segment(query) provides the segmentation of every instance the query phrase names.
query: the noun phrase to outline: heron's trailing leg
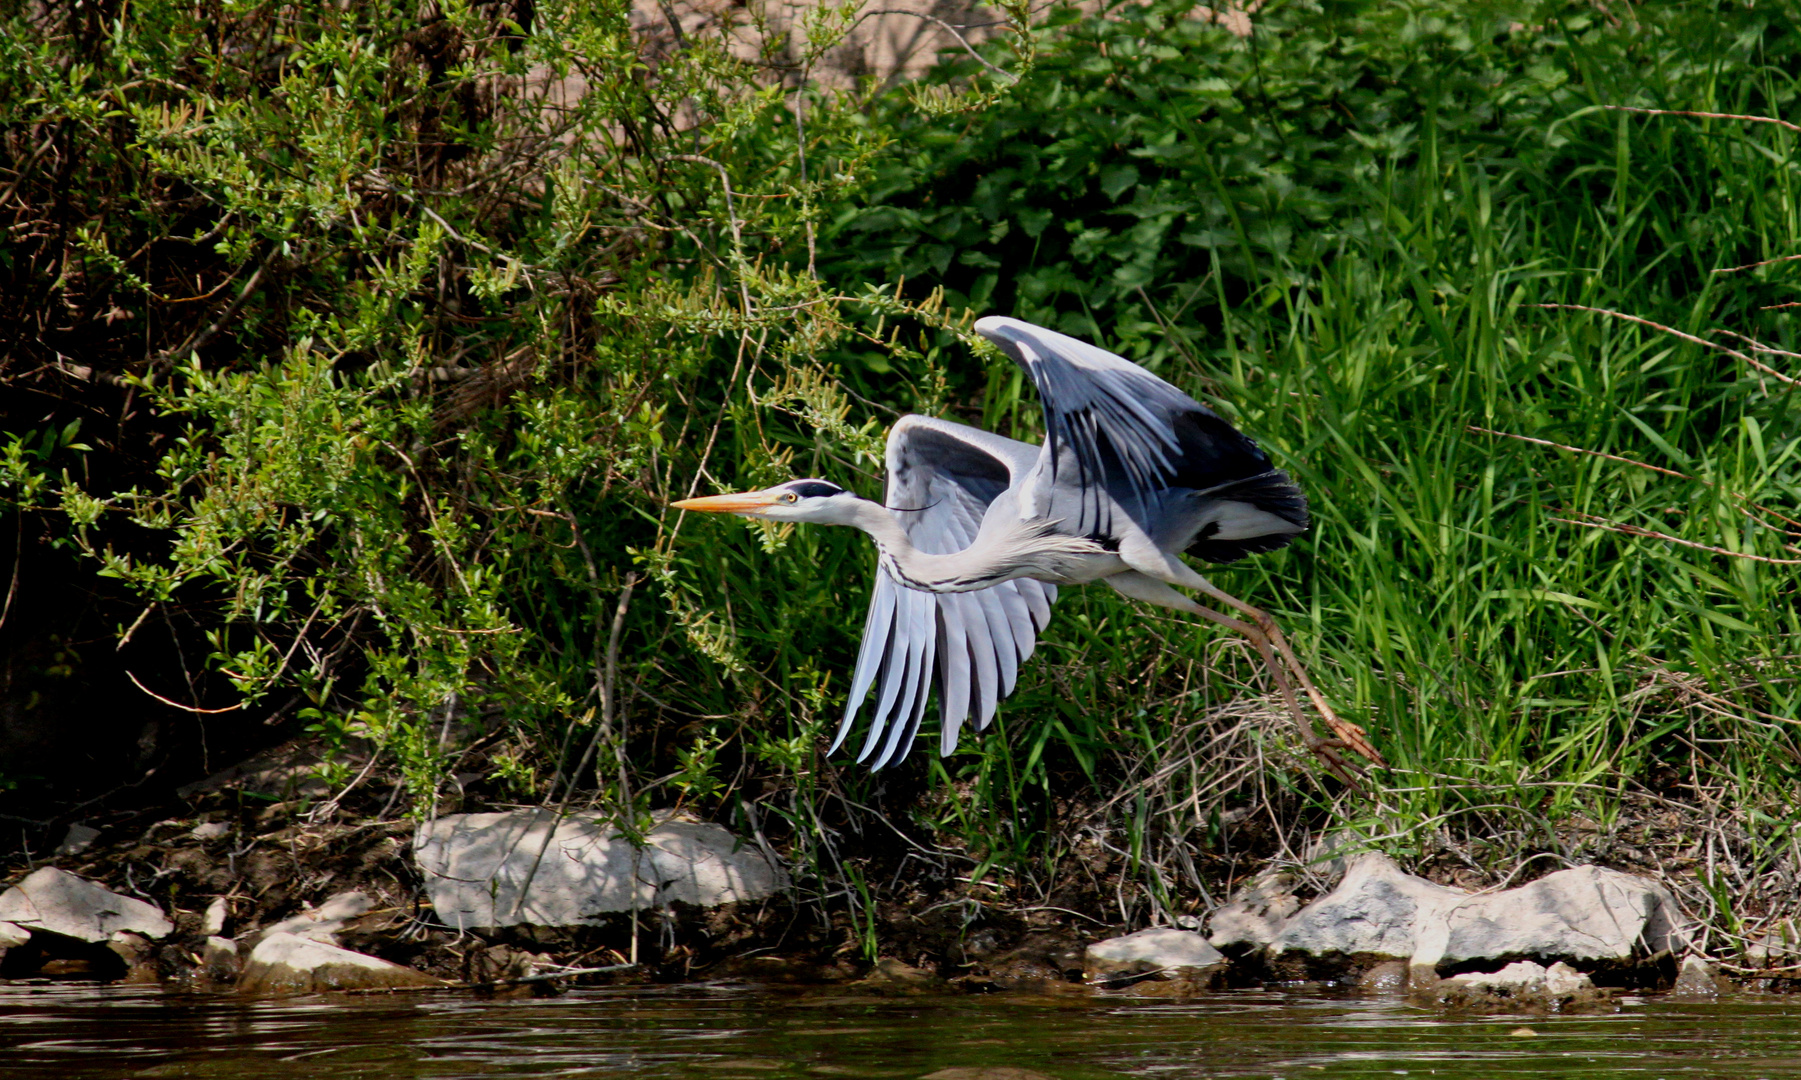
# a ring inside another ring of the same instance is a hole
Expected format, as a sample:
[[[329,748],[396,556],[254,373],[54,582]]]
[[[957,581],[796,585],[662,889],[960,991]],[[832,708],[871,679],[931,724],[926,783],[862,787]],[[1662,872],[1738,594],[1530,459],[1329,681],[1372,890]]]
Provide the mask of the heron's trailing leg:
[[[1236,619],[1207,607],[1172,589],[1169,584],[1135,571],[1104,579],[1122,594],[1157,605],[1194,614],[1244,635],[1257,648],[1310,749],[1322,759],[1329,771],[1354,788],[1359,772],[1336,752],[1341,748],[1349,748],[1377,765],[1387,765],[1369,742],[1363,728],[1339,719],[1316,689],[1271,618],[1263,612],[1215,588],[1183,564],[1182,568],[1202,584],[1194,586],[1249,616],[1249,621]],[[1314,735],[1301,709],[1290,679],[1290,672],[1297,678],[1336,738],[1325,740]]]
[[[1192,587],[1239,612],[1256,623],[1280,653],[1333,733],[1342,744],[1379,767],[1387,767],[1387,763],[1369,741],[1364,729],[1339,717],[1316,688],[1272,618],[1265,612],[1223,591],[1196,573]]]

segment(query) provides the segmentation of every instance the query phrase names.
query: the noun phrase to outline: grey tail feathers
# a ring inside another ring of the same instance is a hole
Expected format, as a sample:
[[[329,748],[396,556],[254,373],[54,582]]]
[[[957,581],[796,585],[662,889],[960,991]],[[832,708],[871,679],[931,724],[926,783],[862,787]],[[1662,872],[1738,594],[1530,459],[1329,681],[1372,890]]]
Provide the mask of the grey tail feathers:
[[[1218,525],[1210,525],[1187,547],[1187,552],[1209,563],[1228,563],[1249,555],[1273,551],[1285,546],[1311,525],[1305,496],[1284,471],[1272,469],[1240,480],[1217,486],[1208,491],[1208,498],[1246,503],[1295,525],[1294,531],[1273,532],[1260,536],[1231,539],[1216,539],[1212,535]]]

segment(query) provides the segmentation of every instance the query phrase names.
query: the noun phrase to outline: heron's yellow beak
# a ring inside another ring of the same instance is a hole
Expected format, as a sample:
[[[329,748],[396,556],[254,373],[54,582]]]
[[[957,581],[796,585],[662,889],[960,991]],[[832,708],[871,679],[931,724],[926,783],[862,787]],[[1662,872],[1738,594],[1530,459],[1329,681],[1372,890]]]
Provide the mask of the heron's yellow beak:
[[[779,499],[781,494],[767,490],[751,492],[700,497],[678,501],[670,505],[679,510],[714,513],[754,513],[774,505]]]

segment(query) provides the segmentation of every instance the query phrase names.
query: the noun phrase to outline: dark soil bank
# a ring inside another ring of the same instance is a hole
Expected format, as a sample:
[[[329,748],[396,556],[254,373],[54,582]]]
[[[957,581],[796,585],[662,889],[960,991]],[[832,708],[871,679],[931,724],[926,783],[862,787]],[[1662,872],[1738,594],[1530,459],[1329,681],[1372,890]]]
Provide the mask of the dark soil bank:
[[[1229,955],[1204,968],[1097,967],[1088,945],[1141,929],[1148,920],[1122,900],[1137,890],[1128,860],[1107,850],[1101,836],[1061,866],[1061,888],[1032,897],[1016,882],[955,872],[958,854],[897,830],[858,865],[868,889],[856,898],[826,894],[799,868],[792,887],[761,901],[702,908],[677,902],[603,917],[579,927],[516,926],[471,932],[452,930],[433,911],[412,848],[417,822],[376,819],[382,799],[371,794],[359,820],[341,803],[329,802],[309,770],[310,748],[290,745],[183,791],[177,809],[71,830],[61,852],[47,858],[15,857],[0,885],[13,885],[41,866],[52,865],[159,907],[174,922],[174,932],[157,944],[84,943],[43,933],[1,955],[0,977],[126,978],[192,989],[228,990],[244,966],[241,953],[275,927],[352,892],[361,898],[328,939],[345,948],[483,992],[550,994],[573,982],[671,983],[724,979],[803,984],[852,983],[882,993],[1127,990],[1136,994],[1177,995],[1226,986],[1346,985],[1377,992],[1423,991],[1404,963],[1352,951],[1268,959],[1247,940],[1226,941],[1222,911],[1237,920],[1290,915],[1344,874],[1345,858],[1322,849],[1309,869],[1270,858],[1241,860],[1236,877],[1221,875],[1163,923],[1211,931]],[[1775,938],[1714,965],[1702,961],[1706,935],[1630,962],[1584,964],[1597,986],[1641,990],[1670,989],[1685,953],[1694,958],[1678,989],[1714,994],[1734,975],[1740,987],[1781,991],[1797,986],[1786,945]],[[1424,866],[1435,882],[1476,888],[1522,884],[1539,876],[1522,866],[1499,883],[1445,857]],[[1432,992],[1440,1004],[1495,1005],[1492,993],[1460,987]],[[1508,959],[1443,965],[1438,975],[1497,970]],[[1666,886],[1632,868],[1671,905],[1672,919],[1687,922]],[[1644,844],[1660,827],[1652,819],[1629,836]]]

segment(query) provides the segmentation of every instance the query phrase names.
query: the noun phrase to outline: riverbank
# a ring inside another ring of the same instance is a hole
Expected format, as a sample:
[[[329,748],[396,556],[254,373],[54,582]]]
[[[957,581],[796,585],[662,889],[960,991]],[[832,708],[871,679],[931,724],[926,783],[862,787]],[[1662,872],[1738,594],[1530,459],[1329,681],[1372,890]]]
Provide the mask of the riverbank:
[[[806,867],[747,838],[716,849],[771,861],[780,876],[744,901],[669,901],[654,887],[640,910],[585,915],[579,925],[469,926],[432,906],[434,875],[453,875],[419,850],[420,822],[354,817],[345,801],[331,805],[303,762],[318,748],[295,744],[189,788],[178,815],[72,831],[61,853],[11,861],[0,877],[0,892],[51,866],[165,911],[170,929],[125,948],[98,932],[86,946],[60,933],[0,956],[0,973],[10,978],[126,979],[197,991],[233,992],[261,942],[283,934],[319,941],[430,976],[439,988],[541,994],[572,985],[664,985],[725,980],[851,987],[878,993],[971,992],[1090,993],[1102,990],[1166,997],[1218,989],[1317,985],[1449,1001],[1442,976],[1498,970],[1514,959],[1569,960],[1607,994],[1685,989],[1688,993],[1801,991],[1801,944],[1777,910],[1792,895],[1779,880],[1737,896],[1729,926],[1699,902],[1707,876],[1734,873],[1735,838],[1722,830],[1701,834],[1701,809],[1658,798],[1607,830],[1579,827],[1550,838],[1560,847],[1506,868],[1485,871],[1472,850],[1443,837],[1434,855],[1402,868],[1342,830],[1310,841],[1306,860],[1246,858],[1159,916],[1122,902],[1143,874],[1098,837],[1086,852],[1073,852],[1061,888],[1003,875],[933,880],[926,867],[960,859],[939,837],[910,836],[904,855],[859,863],[866,893],[833,897]],[[1485,935],[1483,946],[1425,940],[1423,913],[1446,904]],[[1148,928],[1163,924],[1174,960],[1095,948]],[[595,841],[537,849],[512,835],[508,853],[530,863],[583,859]],[[1566,941],[1572,934],[1599,940],[1583,909],[1597,904],[1623,936],[1613,953]],[[486,826],[520,817],[517,811],[458,819]],[[469,882],[478,891],[504,899],[507,886]],[[262,992],[301,992],[322,987],[302,981]]]

